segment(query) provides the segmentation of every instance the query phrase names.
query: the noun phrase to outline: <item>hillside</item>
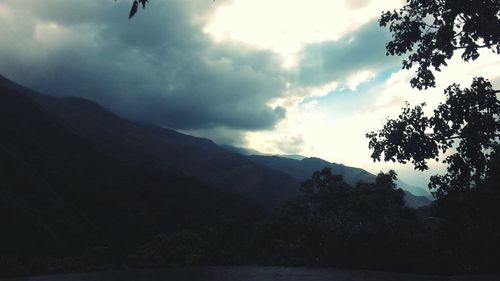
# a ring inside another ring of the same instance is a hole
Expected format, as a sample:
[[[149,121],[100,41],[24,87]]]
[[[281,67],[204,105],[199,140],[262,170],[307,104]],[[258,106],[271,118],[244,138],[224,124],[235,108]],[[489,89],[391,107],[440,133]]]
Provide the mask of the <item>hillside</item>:
[[[329,162],[319,158],[312,157],[310,158],[296,159],[279,156],[253,155],[249,155],[248,158],[257,163],[264,165],[268,167],[288,174],[300,181],[303,181],[309,178],[314,171],[320,170],[325,167],[329,167],[332,171],[333,174],[341,175],[347,184],[354,185],[360,181],[369,183],[374,181],[376,176],[362,169]],[[431,200],[427,197],[431,194],[420,188],[411,186],[398,179],[398,187],[402,188],[405,192],[405,201],[407,206],[415,208],[421,207],[430,204]]]
[[[48,111],[57,116],[61,122],[73,132],[95,144],[97,149],[106,155],[124,162],[131,166],[147,169],[156,169],[173,171],[177,173],[196,178],[206,185],[226,191],[237,193],[268,208],[272,208],[278,206],[296,194],[298,185],[297,181],[285,173],[273,170],[261,165],[256,164],[243,156],[226,150],[207,139],[194,137],[182,134],[170,129],[151,125],[138,124],[121,118],[90,101],[78,98],[54,98],[31,93],[35,100]]]
[[[0,255],[10,254],[34,256],[38,254],[65,255],[78,253],[84,249],[96,246],[109,246],[120,251],[130,250],[153,235],[160,233],[171,233],[185,229],[199,229],[209,225],[216,225],[227,220],[248,225],[264,217],[265,213],[261,208],[236,194],[225,192],[208,187],[196,179],[163,167],[155,168],[146,161],[128,157],[115,157],[120,151],[107,151],[106,142],[97,142],[80,134],[88,123],[89,127],[107,125],[100,121],[108,118],[129,124],[91,102],[71,99],[62,99],[60,104],[57,99],[39,96],[40,100],[51,101],[81,114],[87,113],[95,119],[82,119],[81,127],[71,127],[58,115],[35,103],[29,96],[39,95],[1,78],[0,83],[0,171]],[[120,150],[120,143],[115,144]]]

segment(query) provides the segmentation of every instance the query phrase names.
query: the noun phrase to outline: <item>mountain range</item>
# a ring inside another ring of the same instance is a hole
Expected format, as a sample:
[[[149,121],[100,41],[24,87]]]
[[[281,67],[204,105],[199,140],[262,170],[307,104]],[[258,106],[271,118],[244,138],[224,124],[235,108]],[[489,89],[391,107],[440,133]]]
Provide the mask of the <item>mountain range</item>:
[[[169,150],[170,163],[156,163],[158,159],[149,148],[164,134],[171,144],[185,137],[172,131],[139,126],[118,117],[92,102],[83,99],[69,98],[58,99],[39,94],[2,78],[0,82],[0,167],[0,254],[14,253],[32,255],[76,253],[93,245],[128,245],[132,248],[152,235],[173,232],[228,220],[249,224],[263,218],[266,212],[262,207],[238,194],[209,187],[196,177],[178,172],[168,164],[185,156],[190,151],[200,157],[210,158],[198,152],[205,146],[213,146],[209,141],[190,138],[191,142]],[[223,155],[229,154],[237,159],[241,157],[220,151]],[[250,171],[254,165],[247,160]]]
[[[288,174],[300,181],[304,181],[310,177],[312,173],[326,167],[330,168],[333,174],[342,175],[347,184],[354,185],[360,181],[370,183],[374,181],[376,176],[360,168],[352,167],[341,164],[334,163],[315,157],[307,157],[300,155],[272,155],[266,154],[253,150],[237,147],[227,146],[226,144],[225,148],[232,151],[245,155],[254,162]],[[405,200],[407,205],[411,207],[416,208],[430,204],[432,200],[432,196],[429,191],[423,188],[410,185],[399,179],[396,182],[397,186],[405,191]]]
[[[209,222],[230,220],[248,223],[258,220],[271,210],[297,195],[300,182],[310,176],[313,172],[326,166],[331,167],[334,173],[341,174],[348,183],[373,180],[373,175],[361,169],[327,162],[318,158],[292,158],[260,155],[246,155],[218,145],[207,139],[190,136],[160,126],[136,123],[120,117],[92,101],[75,97],[56,98],[33,91],[0,76],[0,217],[1,238],[0,253],[23,250],[27,253],[77,251],[96,244],[115,243],[136,245],[152,234],[171,232],[190,227],[200,227]],[[407,205],[415,207],[428,204],[429,200],[423,196],[416,196],[406,191]],[[61,94],[72,96],[70,92]],[[32,233],[37,233],[35,240]]]

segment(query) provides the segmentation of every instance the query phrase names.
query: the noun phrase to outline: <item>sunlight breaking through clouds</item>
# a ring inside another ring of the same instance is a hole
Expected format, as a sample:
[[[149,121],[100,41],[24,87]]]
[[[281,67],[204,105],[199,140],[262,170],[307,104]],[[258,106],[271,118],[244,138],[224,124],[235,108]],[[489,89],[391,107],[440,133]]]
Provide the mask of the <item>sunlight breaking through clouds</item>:
[[[270,1],[264,0],[235,0],[226,5],[221,5],[203,30],[218,42],[230,41],[232,40],[242,42],[258,48],[271,50],[281,55],[284,67],[298,67],[296,55],[305,44],[317,43],[327,41],[336,40],[347,35],[380,15],[380,10],[398,7],[400,1],[390,0],[381,2],[365,0],[319,0],[299,1],[277,0]]]

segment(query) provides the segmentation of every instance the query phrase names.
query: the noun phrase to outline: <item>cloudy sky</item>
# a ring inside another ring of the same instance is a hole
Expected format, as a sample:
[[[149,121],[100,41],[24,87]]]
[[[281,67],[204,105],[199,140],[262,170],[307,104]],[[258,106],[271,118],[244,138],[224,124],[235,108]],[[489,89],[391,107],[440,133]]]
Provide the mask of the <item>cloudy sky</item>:
[[[409,166],[372,162],[364,134],[382,126],[384,118],[397,115],[405,101],[414,103],[426,101],[431,108],[442,100],[442,88],[456,81],[468,85],[474,75],[481,74],[491,79],[498,87],[500,81],[499,56],[486,52],[476,62],[467,64],[454,58],[445,70],[437,75],[437,89],[424,92],[412,90],[408,83],[414,72],[400,69],[401,58],[385,56],[385,44],[390,38],[390,33],[378,27],[377,20],[381,12],[399,7],[402,0],[310,0],[306,1],[270,0],[154,0],[130,21],[127,17],[132,0],[0,0],[0,74],[24,85],[54,96],[78,96],[91,99],[127,118],[167,126],[187,133],[210,138],[219,143],[247,147],[272,154],[298,154],[321,157],[330,161],[364,168],[372,172],[393,168],[410,184],[425,186],[428,176],[442,169],[439,163],[431,163],[432,171],[418,174]]]

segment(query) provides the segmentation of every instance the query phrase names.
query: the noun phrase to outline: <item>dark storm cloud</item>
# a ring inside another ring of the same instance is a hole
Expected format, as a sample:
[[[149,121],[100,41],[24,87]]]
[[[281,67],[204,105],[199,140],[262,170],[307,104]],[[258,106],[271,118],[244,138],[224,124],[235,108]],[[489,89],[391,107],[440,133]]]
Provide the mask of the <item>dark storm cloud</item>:
[[[127,20],[127,11],[131,1],[119,1],[117,5],[112,1],[93,0],[79,1],[55,0],[39,1],[7,0],[0,8],[9,11],[6,17],[0,13],[1,35],[9,41],[0,45],[0,59],[5,62],[0,66],[0,73],[43,92],[58,96],[79,96],[94,100],[120,114],[133,119],[152,122],[179,129],[207,129],[221,127],[239,130],[254,130],[271,128],[286,115],[283,108],[271,108],[266,105],[269,100],[282,94],[285,83],[278,59],[270,53],[255,51],[239,46],[222,45],[216,46],[200,31],[201,27],[193,23],[193,14],[211,9],[212,2],[197,6],[189,1],[156,1],[131,20]],[[24,17],[26,21],[21,21],[15,17]]]
[[[385,30],[379,27],[377,22],[373,21],[366,24],[351,34],[345,36],[335,41],[329,41],[305,46],[299,55],[299,62],[300,68],[297,73],[296,79],[296,83],[307,86],[321,85],[333,81],[341,81],[358,71],[366,69],[377,72],[385,69],[398,63],[401,58],[386,57],[385,45],[390,39],[390,34]]]

